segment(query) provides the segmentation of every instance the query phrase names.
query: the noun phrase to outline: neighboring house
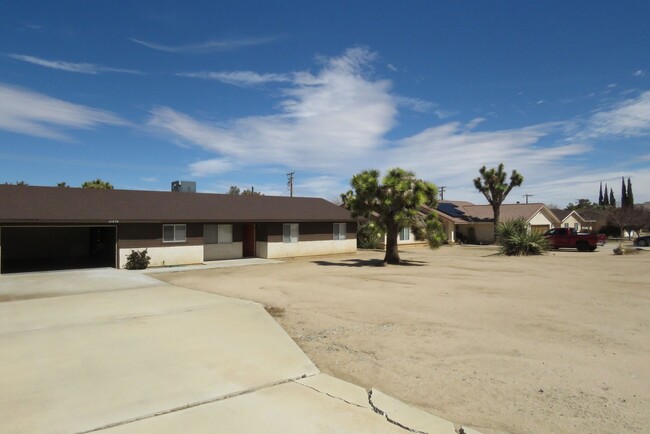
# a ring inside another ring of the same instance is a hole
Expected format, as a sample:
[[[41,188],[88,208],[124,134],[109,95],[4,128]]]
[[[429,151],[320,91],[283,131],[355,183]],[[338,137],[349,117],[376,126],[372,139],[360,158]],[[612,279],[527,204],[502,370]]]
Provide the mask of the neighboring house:
[[[608,211],[599,209],[583,209],[579,211],[579,215],[582,217],[585,222],[582,231],[587,232],[592,232],[597,233],[601,229],[608,225]]]
[[[356,221],[348,211],[320,198],[283,197],[266,196],[92,189],[0,185],[0,272],[7,272],[96,267],[123,268],[130,250],[148,249],[152,266],[166,266],[201,263],[205,261],[249,257],[274,258],[356,252]]]
[[[578,232],[587,231],[591,230],[591,222],[586,220],[582,216],[581,214],[574,210],[550,209],[561,222],[555,227],[571,228]]]
[[[437,213],[444,226],[447,238],[451,242],[461,239],[482,244],[493,243],[494,219],[492,207],[488,205],[475,205],[469,202],[459,201],[441,201],[437,207]],[[530,230],[543,232],[560,224],[560,220],[542,203],[532,203],[530,204],[502,204],[500,208],[500,221],[504,222],[518,218],[524,218]]]

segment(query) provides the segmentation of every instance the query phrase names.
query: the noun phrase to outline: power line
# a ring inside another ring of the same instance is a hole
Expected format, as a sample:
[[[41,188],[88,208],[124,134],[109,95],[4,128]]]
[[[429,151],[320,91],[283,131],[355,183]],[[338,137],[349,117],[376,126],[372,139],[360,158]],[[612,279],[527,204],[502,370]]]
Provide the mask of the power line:
[[[293,186],[294,176],[295,172],[289,172],[291,173],[287,173],[288,180],[287,184],[290,190],[290,197],[293,197]]]
[[[444,193],[447,187],[445,186],[440,186],[439,188],[440,192],[441,200],[444,200]]]

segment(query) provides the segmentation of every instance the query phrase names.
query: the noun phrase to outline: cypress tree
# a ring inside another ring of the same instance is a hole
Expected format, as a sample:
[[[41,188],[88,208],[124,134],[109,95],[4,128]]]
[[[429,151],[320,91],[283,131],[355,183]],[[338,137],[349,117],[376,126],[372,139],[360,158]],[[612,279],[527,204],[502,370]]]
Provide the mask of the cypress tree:
[[[616,201],[614,196],[613,189],[610,188],[610,192],[609,205],[613,208],[617,207],[616,206]]]
[[[605,186],[605,192],[604,194],[603,205],[608,207],[610,205],[608,193],[608,188],[606,183]]]
[[[634,199],[632,190],[632,186],[630,178],[628,176],[627,189],[627,206],[632,207],[634,207]]]
[[[598,204],[599,206],[603,206],[604,204],[602,182],[601,180],[600,184],[599,193]]]
[[[628,199],[625,182],[624,177],[622,177],[621,197],[621,207],[625,209],[628,205]]]

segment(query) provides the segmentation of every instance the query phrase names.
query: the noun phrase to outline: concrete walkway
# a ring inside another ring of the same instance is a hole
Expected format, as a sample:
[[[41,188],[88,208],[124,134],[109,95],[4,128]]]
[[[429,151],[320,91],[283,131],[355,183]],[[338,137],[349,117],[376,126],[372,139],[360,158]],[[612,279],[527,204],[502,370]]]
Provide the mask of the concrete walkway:
[[[414,432],[454,434],[454,426],[449,422],[404,404],[375,390],[370,391],[322,374],[259,304],[167,285],[144,274],[107,269],[1,276],[0,297],[8,301],[0,304],[0,366],[4,367],[0,380],[0,432],[23,433],[81,433],[93,431],[112,433],[214,433],[332,433],[404,433],[406,428]]]

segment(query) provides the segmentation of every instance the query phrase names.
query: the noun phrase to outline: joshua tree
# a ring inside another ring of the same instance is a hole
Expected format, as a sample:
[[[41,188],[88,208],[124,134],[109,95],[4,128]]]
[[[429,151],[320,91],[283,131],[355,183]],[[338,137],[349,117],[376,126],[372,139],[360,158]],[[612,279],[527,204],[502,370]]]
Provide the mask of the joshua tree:
[[[398,265],[400,261],[397,241],[400,228],[411,228],[417,240],[426,240],[431,248],[436,248],[441,245],[444,237],[443,231],[434,211],[422,213],[421,209],[424,205],[433,210],[437,203],[437,188],[434,184],[417,179],[414,173],[400,168],[395,168],[388,171],[380,183],[380,173],[376,170],[366,170],[354,175],[351,181],[352,190],[341,196],[344,206],[352,212],[353,216],[361,216],[374,219],[381,232],[386,233],[386,251],[384,262]]]
[[[512,171],[509,184],[506,183],[506,173],[502,162],[497,169],[492,168],[488,170],[484,165],[479,171],[481,176],[474,179],[474,185],[486,198],[492,207],[494,216],[494,239],[496,242],[497,236],[497,228],[499,223],[500,211],[500,206],[513,188],[522,185],[524,177],[515,170]]]

